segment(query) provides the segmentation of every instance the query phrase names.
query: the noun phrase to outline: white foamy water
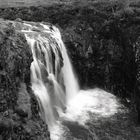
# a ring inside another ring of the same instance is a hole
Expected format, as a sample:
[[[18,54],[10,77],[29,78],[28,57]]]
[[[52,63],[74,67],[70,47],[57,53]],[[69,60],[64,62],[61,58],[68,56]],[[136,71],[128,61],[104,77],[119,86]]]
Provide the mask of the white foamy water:
[[[23,27],[22,32],[24,33],[33,55],[33,61],[31,65],[31,77],[32,89],[38,101],[40,108],[41,116],[44,121],[48,124],[51,136],[51,140],[67,140],[67,137],[64,136],[68,129],[63,122],[68,121],[75,123],[75,122],[87,128],[86,123],[92,119],[90,114],[94,114],[98,115],[93,119],[98,119],[98,117],[109,117],[117,113],[119,105],[115,97],[111,94],[105,91],[100,89],[80,90],[79,87],[76,76],[75,75],[63,41],[62,42],[60,31],[55,27],[51,25],[47,25],[42,23],[25,23]]]
[[[104,117],[108,117],[117,113],[117,108],[118,110],[119,105],[115,97],[111,94],[103,90],[96,88],[98,89],[85,90],[81,90],[73,100],[68,104],[66,114],[63,116],[72,121],[77,121],[79,124],[84,125],[88,120],[90,118],[89,113],[94,113],[100,116]]]
[[[61,38],[61,35],[59,31],[56,27],[50,25],[46,25],[42,23],[35,24],[31,23],[24,23],[24,28],[23,26],[22,32],[24,33],[33,55],[33,61],[31,65],[31,79],[32,87],[33,91],[37,98],[40,106],[41,114],[42,117],[44,121],[48,124],[49,128],[50,128],[55,124],[58,119],[60,114],[65,111],[65,109],[70,99],[72,99],[78,93],[79,87],[75,76],[66,50]]]
[[[76,122],[82,126],[87,127],[86,123],[91,121],[93,118],[93,120],[100,119],[100,117],[106,118],[110,117],[116,113],[118,112],[118,107],[119,109],[120,105],[117,100],[115,96],[103,90],[96,88],[97,89],[81,90],[80,90],[76,97],[71,100],[68,105],[67,108],[66,113],[61,114],[60,121],[61,122],[69,121],[74,123]],[[67,139],[64,134],[66,133],[65,126],[64,126],[60,123],[56,124],[51,131],[51,139],[54,140],[67,140]],[[94,118],[91,117],[91,114],[93,114]],[[56,128],[58,129],[53,129]]]

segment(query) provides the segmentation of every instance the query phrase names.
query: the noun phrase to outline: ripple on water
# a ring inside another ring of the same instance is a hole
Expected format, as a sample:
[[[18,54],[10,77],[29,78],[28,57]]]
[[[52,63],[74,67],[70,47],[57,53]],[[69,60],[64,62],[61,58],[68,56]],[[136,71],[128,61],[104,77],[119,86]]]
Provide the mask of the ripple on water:
[[[100,89],[96,88],[96,89],[85,90],[81,90],[77,95],[76,97],[71,100],[67,106],[67,109],[65,113],[60,115],[60,120],[57,125],[52,128],[51,135],[51,139],[54,140],[76,140],[80,139],[85,140],[91,140],[96,137],[93,133],[91,133],[86,124],[87,123],[91,120],[89,119],[97,119],[101,117],[110,117],[117,113],[120,106],[121,106],[117,100],[117,98],[113,95],[112,94]],[[94,114],[93,116],[96,118],[91,118],[92,115],[90,114]]]

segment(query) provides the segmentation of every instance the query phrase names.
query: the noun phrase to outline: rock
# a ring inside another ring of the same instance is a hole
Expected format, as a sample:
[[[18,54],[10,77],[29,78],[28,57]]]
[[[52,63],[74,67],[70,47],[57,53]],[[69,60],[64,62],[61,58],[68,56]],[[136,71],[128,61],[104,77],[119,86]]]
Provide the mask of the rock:
[[[10,119],[6,119],[4,120],[0,120],[0,132],[3,132],[1,131],[12,129],[12,128],[14,124],[14,122]]]
[[[36,106],[38,106],[38,104],[33,93],[32,92],[30,82],[30,67],[33,60],[31,51],[29,46],[25,38],[24,34],[20,32],[21,28],[21,24],[23,24],[20,20],[14,21],[1,20],[0,25],[0,134],[2,139],[7,140],[13,140],[18,139],[22,140],[26,139],[43,140],[48,140],[50,139],[47,133],[49,134],[47,126],[42,120],[39,116],[39,110],[36,109]]]
[[[38,60],[41,71],[41,74],[43,75],[41,75],[44,82],[48,82],[48,72],[46,68],[43,63],[42,63],[39,61]]]
[[[14,21],[21,22],[22,22],[22,19],[20,18],[18,18]]]
[[[26,117],[31,118],[32,115],[31,110],[31,104],[30,99],[31,101],[29,93],[27,91],[26,86],[23,82],[22,84],[21,82],[18,95],[17,103],[18,107],[15,108],[15,112],[20,116],[22,117]]]
[[[16,108],[15,110],[15,114],[16,113],[21,117],[26,118],[24,117],[28,117],[28,113],[23,110],[20,108]]]

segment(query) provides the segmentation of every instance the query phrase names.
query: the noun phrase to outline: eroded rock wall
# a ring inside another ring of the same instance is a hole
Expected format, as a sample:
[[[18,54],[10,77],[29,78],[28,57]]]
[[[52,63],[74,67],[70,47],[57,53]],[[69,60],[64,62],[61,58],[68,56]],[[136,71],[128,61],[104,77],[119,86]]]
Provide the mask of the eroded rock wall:
[[[38,104],[30,87],[31,87],[30,82],[30,70],[31,62],[33,61],[31,51],[28,45],[24,35],[19,31],[16,30],[12,23],[8,21],[0,20],[0,138],[4,139],[21,140],[29,139],[40,140],[49,140],[49,134],[47,126],[42,120],[39,115],[39,111]]]

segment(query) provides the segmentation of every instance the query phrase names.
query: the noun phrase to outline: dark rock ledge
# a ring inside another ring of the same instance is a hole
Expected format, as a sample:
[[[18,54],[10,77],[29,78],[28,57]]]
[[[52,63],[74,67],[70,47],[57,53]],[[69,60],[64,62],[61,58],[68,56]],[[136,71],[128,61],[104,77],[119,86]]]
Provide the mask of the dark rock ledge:
[[[10,21],[5,21],[1,19],[0,20],[0,139],[7,140],[49,140],[49,134],[47,126],[41,119],[39,115],[38,105],[33,93],[30,87],[30,67],[32,60],[32,55],[29,47],[25,38],[23,34],[15,29],[13,25]]]

